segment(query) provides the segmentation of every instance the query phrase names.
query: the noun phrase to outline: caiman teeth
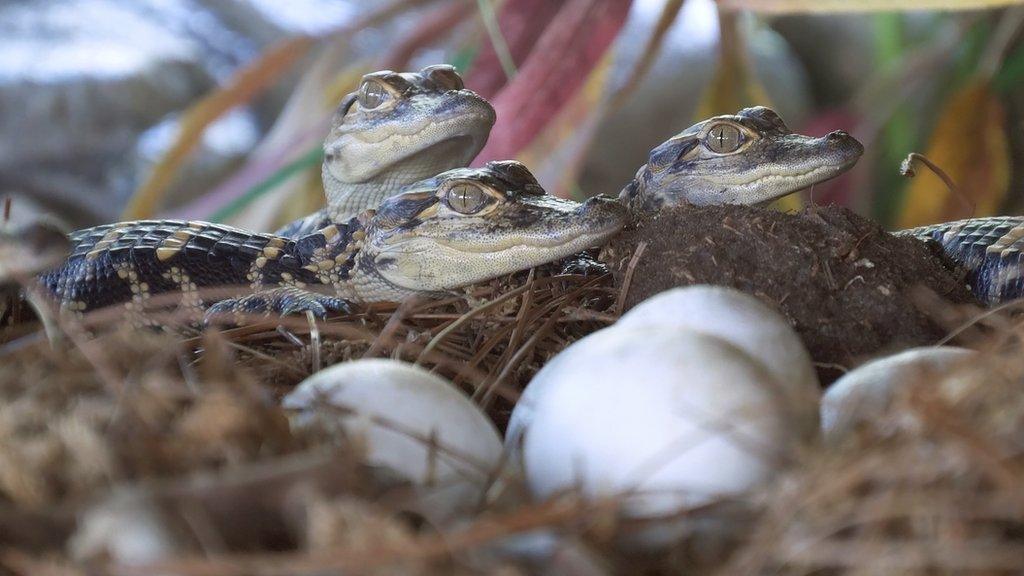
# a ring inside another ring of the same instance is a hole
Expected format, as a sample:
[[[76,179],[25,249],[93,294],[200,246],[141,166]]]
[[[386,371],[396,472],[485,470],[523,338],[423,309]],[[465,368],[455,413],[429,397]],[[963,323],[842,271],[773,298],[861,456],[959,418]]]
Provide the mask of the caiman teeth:
[[[455,250],[462,253],[499,253],[507,250],[524,247],[542,249],[554,249],[565,246],[577,245],[579,240],[586,240],[588,247],[590,242],[599,243],[612,234],[616,233],[621,227],[621,223],[613,222],[599,230],[589,230],[570,237],[561,236],[551,237],[528,237],[510,238],[500,243],[487,243],[457,242],[441,238],[432,239],[438,245]],[[388,248],[399,246],[404,242],[398,242]]]
[[[349,134],[362,142],[370,144],[375,144],[394,139],[413,139],[418,137],[428,130],[432,129],[438,132],[445,132],[444,128],[452,124],[458,127],[466,125],[468,120],[484,120],[488,116],[471,111],[443,120],[432,119],[418,126],[412,123],[402,124],[392,130],[371,130]],[[468,137],[473,135],[464,130],[450,135],[446,140],[457,137]]]
[[[731,181],[725,180],[720,183],[732,186],[757,186],[767,182],[780,181],[810,180],[803,185],[808,186],[821,181],[814,178],[821,173],[841,171],[844,164],[829,164],[815,167],[809,170],[801,172],[781,173],[769,173],[748,181]]]

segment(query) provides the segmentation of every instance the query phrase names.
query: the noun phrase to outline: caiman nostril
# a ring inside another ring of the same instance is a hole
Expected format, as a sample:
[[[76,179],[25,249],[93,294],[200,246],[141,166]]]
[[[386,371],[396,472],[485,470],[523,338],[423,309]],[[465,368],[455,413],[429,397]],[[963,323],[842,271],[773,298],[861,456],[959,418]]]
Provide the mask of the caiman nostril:
[[[611,222],[618,222],[620,225],[625,222],[628,214],[628,210],[626,206],[615,198],[603,195],[599,195],[590,198],[585,201],[576,209],[575,214],[579,217],[589,218],[588,217],[596,218],[602,221]]]
[[[829,149],[838,151],[853,157],[859,157],[863,152],[863,146],[853,137],[845,131],[838,130],[830,133],[825,137],[825,142]]]
[[[586,199],[581,205],[579,209],[580,211],[584,212],[591,209],[596,208],[602,205],[607,205],[613,203],[617,203],[617,199],[607,196],[599,195]]]

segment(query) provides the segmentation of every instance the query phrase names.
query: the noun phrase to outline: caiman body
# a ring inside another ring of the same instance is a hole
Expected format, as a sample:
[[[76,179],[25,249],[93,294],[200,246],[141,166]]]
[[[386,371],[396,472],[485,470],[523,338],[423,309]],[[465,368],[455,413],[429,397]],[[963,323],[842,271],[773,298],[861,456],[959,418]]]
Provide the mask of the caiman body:
[[[792,133],[771,109],[755,108],[701,122],[657,148],[618,200],[596,197],[582,204],[546,195],[526,168],[515,162],[494,162],[479,170],[454,169],[403,187],[399,193],[381,183],[402,181],[419,169],[467,162],[483,143],[493,118],[488,104],[465,90],[451,69],[431,67],[418,74],[376,73],[367,77],[359,91],[343,101],[325,144],[324,179],[329,207],[274,234],[253,233],[221,225],[197,222],[147,221],[113,224],[73,233],[73,254],[61,267],[40,278],[66,309],[83,311],[120,302],[140,311],[155,294],[179,292],[182,304],[196,310],[248,312],[310,310],[318,314],[343,309],[348,301],[396,301],[413,294],[438,293],[569,256],[587,247],[599,246],[635,215],[677,203],[753,203],[769,201],[843,172],[860,156],[861,146],[843,132],[817,139]],[[402,107],[429,108],[444,121],[441,129],[416,122],[410,128],[397,119],[418,117]],[[203,288],[235,286],[237,294],[221,299],[203,298]],[[381,204],[352,218],[349,211],[368,202]],[[405,130],[403,137],[381,146],[395,130]]]
[[[59,298],[62,307],[79,312],[122,302],[132,311],[142,311],[154,295],[179,291],[184,306],[213,313],[311,310],[318,314],[346,308],[346,301],[398,301],[412,294],[435,294],[566,257],[604,242],[627,222],[626,209],[612,198],[594,198],[582,203],[549,197],[525,167],[514,161],[492,162],[479,169],[454,169],[420,182],[385,200],[378,208],[295,239],[208,223],[159,220],[127,222],[90,228],[71,234],[72,254],[60,267],[39,277],[44,287]],[[238,297],[204,300],[202,288],[237,286]]]
[[[997,216],[993,217],[975,218],[926,226],[901,231],[896,234],[911,236],[926,241],[936,241],[952,260],[965,269],[968,283],[980,302],[990,305],[995,305],[1024,297],[1024,258],[1021,253],[1024,248],[1024,216]]]
[[[697,123],[656,148],[617,200],[597,197],[582,204],[547,196],[526,168],[515,162],[496,162],[475,170],[461,168],[482,148],[494,119],[492,107],[467,89],[451,67],[429,67],[417,74],[373,73],[341,104],[325,144],[324,181],[328,207],[273,234],[255,233],[216,224],[154,220],[105,225],[72,234],[73,254],[61,267],[42,276],[41,282],[67,309],[82,311],[117,303],[140,309],[157,293],[180,292],[182,305],[213,312],[312,311],[318,314],[346,308],[346,301],[395,301],[414,294],[435,294],[565,257],[604,242],[633,217],[676,204],[762,204],[836,176],[853,166],[864,150],[860,144],[843,131],[816,138],[793,133],[772,110],[759,106]],[[1017,274],[1018,239],[1024,235],[1024,218],[941,225],[904,232],[920,238],[937,238],[954,258],[974,271],[976,291],[990,301],[1022,293]],[[227,298],[203,299],[203,288],[237,287]]]

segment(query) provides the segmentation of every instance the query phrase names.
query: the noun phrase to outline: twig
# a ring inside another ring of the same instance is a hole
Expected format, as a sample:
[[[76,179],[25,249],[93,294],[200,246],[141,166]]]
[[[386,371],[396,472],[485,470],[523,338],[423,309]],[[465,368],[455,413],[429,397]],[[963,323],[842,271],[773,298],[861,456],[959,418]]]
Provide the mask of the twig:
[[[394,311],[377,337],[362,358],[371,358],[376,356],[384,346],[392,340],[394,336],[402,325],[404,320],[419,303],[419,299],[415,297],[410,297],[401,303],[399,307]]]
[[[173,573],[188,576],[240,576],[254,574],[269,576],[332,572],[339,570],[360,572],[373,567],[395,565],[403,561],[439,559],[457,551],[472,549],[511,535],[569,523],[577,523],[588,515],[599,516],[615,510],[619,507],[619,499],[606,499],[590,503],[562,499],[535,505],[522,507],[514,512],[496,518],[479,520],[462,529],[445,534],[431,534],[417,538],[410,544],[377,546],[367,549],[335,549],[312,553],[244,554],[214,556],[210,558],[185,558],[148,564],[128,565],[109,565],[104,572],[118,576],[138,576],[157,573]]]
[[[393,46],[381,61],[381,69],[402,69],[407,68],[409,60],[419,50],[432,42],[436,41],[443,35],[457,29],[459,24],[469,15],[472,4],[462,0],[458,0],[437,7],[431,12],[419,18],[415,29],[399,43]]]
[[[643,81],[655,60],[666,34],[678,17],[685,0],[666,0],[654,30],[645,45],[639,59],[632,69],[628,78],[619,87],[610,99],[609,109],[613,111],[620,107]]]
[[[1000,70],[1007,52],[1014,43],[1024,22],[1024,8],[1019,6],[1006,10],[1001,16],[988,44],[979,60],[977,71],[978,75],[990,81]]]
[[[618,298],[615,305],[615,311],[617,316],[622,314],[625,303],[631,284],[635,269],[641,257],[648,245],[647,241],[642,241],[637,246],[628,264]]]
[[[510,291],[495,299],[467,312],[461,317],[436,335],[423,350],[415,362],[417,364],[421,364],[424,357],[441,343],[443,339],[460,326],[464,324],[477,315],[496,306],[501,303],[519,295],[527,290],[528,286],[522,286]]]
[[[964,204],[969,210],[968,218],[973,216],[976,209],[976,204],[963,192],[946,172],[921,153],[912,152],[904,160],[901,164],[900,170],[900,174],[905,177],[912,178],[916,176],[916,171],[913,165],[918,162],[924,165],[943,181],[949,191]]]
[[[485,392],[482,396],[479,403],[481,407],[486,408],[489,404],[494,392],[504,381],[515,367],[519,366],[527,354],[533,350],[540,339],[546,336],[557,319],[557,313],[553,313],[548,319],[511,357],[491,384],[485,388]]]
[[[507,43],[500,29],[500,26],[492,4],[492,0],[477,0],[479,11],[493,48],[507,79],[511,81],[517,71],[515,63]]]
[[[986,310],[963,323],[940,340],[935,345],[936,347],[945,345],[962,333],[981,321],[1000,312],[1018,307],[1024,306],[1024,300],[1012,300]]]
[[[311,369],[311,373],[319,372],[322,366],[321,351],[321,341],[319,327],[314,314],[310,310],[306,310],[305,315],[310,328]]]

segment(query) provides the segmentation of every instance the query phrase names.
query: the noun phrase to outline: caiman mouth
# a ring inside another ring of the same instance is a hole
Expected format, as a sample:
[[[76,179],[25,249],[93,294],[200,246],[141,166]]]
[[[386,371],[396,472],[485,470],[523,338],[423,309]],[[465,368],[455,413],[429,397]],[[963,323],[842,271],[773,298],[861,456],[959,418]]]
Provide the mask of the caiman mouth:
[[[495,238],[487,238],[487,225],[483,221],[476,227],[481,231],[477,238],[455,237],[437,237],[423,236],[439,246],[467,254],[500,254],[506,251],[525,248],[554,251],[564,247],[573,251],[601,244],[622,229],[628,219],[628,213],[624,206],[610,198],[592,198],[571,211],[561,212],[549,220],[540,215],[536,224],[527,224],[520,234],[503,235]],[[401,245],[401,241],[391,246]],[[557,255],[552,258],[562,257]]]
[[[499,243],[486,243],[466,241],[455,241],[443,238],[428,238],[440,246],[462,253],[471,254],[499,254],[520,248],[553,249],[561,247],[578,246],[582,249],[602,243],[620,230],[624,224],[612,222],[596,230],[591,229],[574,235],[540,236],[523,236],[516,238],[510,238],[506,241]],[[387,249],[399,246],[404,242],[398,242]]]
[[[839,176],[854,166],[863,152],[863,148],[855,139],[843,132],[836,132],[827,136],[810,140],[807,145],[801,147],[803,152],[786,160],[778,160],[770,164],[757,165],[753,170],[731,174],[711,175],[707,181],[723,188],[722,195],[728,202],[751,204],[765,203],[808,188]]]
[[[439,173],[462,165],[467,162],[467,150],[475,149],[473,137],[468,135],[458,135],[441,140],[401,157],[386,167],[386,171],[400,173],[408,179],[413,181],[431,177]]]
[[[628,213],[624,206],[611,198],[596,204],[592,198],[575,210],[561,214],[555,221],[543,223],[537,228],[527,227],[522,233],[488,237],[488,227],[485,221],[465,222],[467,228],[477,231],[475,235],[468,234],[454,237],[445,236],[415,235],[393,240],[381,248],[381,254],[407,254],[425,251],[423,241],[429,241],[433,246],[464,254],[483,254],[498,255],[511,251],[526,249],[543,250],[552,255],[550,259],[555,259],[585,248],[602,244],[621,230],[628,220]],[[420,244],[413,250],[405,250],[410,245]],[[548,233],[554,229],[559,232]]]
[[[465,157],[482,147],[489,133],[489,127],[493,121],[490,116],[476,111],[470,111],[445,120],[433,121],[421,130],[410,133],[397,132],[390,134],[388,139],[398,139],[407,140],[423,137],[428,130],[441,136],[420,148],[410,150],[407,154],[397,159],[393,166],[411,159],[426,156],[441,158],[451,158],[451,162],[444,164],[438,161],[438,164],[454,168],[469,162],[472,158]],[[428,173],[423,177],[432,176],[449,168],[442,168]]]
[[[792,181],[798,181],[802,182],[793,190],[799,190],[835,178],[843,173],[857,161],[845,162],[847,163],[817,166],[806,171],[786,174],[780,173],[771,173],[760,176],[750,181],[736,184],[742,186],[760,186],[768,183]]]

